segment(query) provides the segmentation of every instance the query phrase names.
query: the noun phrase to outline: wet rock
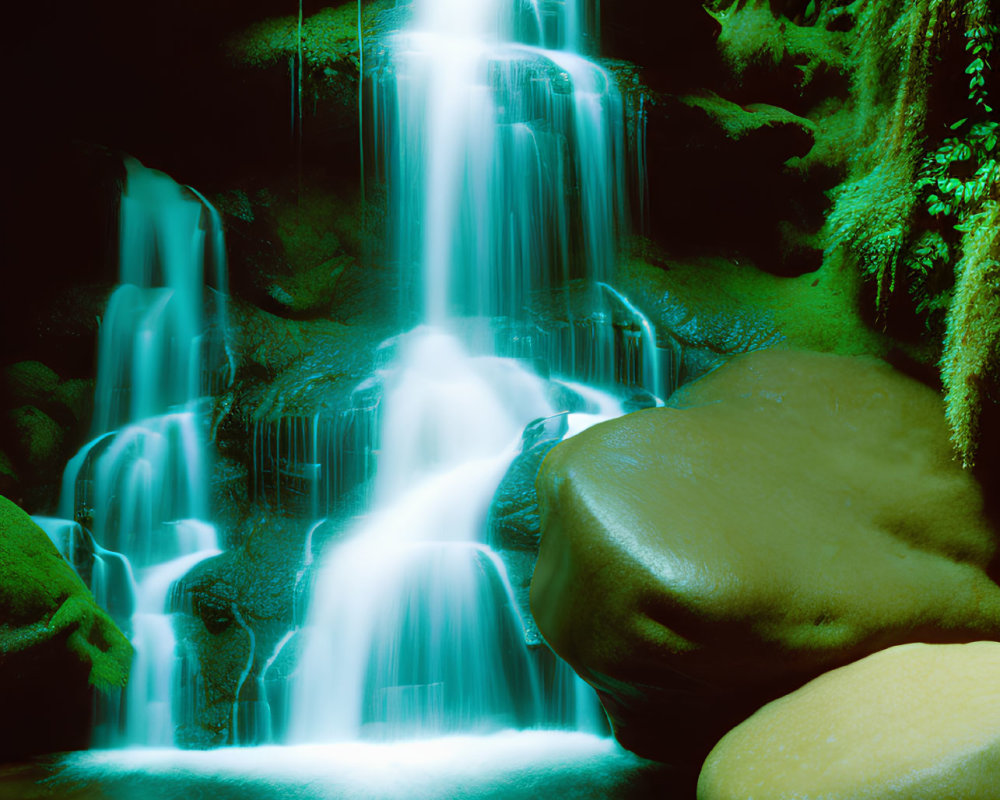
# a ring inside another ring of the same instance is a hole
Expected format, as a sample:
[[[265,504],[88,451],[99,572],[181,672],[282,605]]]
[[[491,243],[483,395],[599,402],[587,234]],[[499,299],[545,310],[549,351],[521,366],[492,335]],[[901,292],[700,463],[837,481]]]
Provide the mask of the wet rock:
[[[960,645],[907,644],[885,650],[823,675],[793,693],[768,704],[721,739],[705,762],[698,784],[698,800],[735,800],[757,795],[774,800],[849,800],[890,797],[918,800],[954,797],[964,800],[993,800],[1000,785],[1000,705],[996,689],[1000,682],[1000,642],[982,642]]]
[[[955,642],[1000,638],[1000,588],[996,582],[998,535],[985,515],[981,487],[953,459],[938,394],[873,359],[770,350],[740,356],[674,395],[668,408],[648,410],[593,427],[552,450],[537,480],[543,535],[530,604],[546,641],[600,692],[620,742],[644,756],[696,765],[724,732],[764,704],[824,672],[894,644],[916,641]]]
[[[284,709],[282,705],[295,659],[294,633],[299,624],[310,581],[307,567],[314,562],[323,542],[336,532],[332,524],[321,526],[308,537],[312,525],[257,507],[244,523],[239,544],[223,554],[201,562],[178,583],[173,592],[173,607],[180,612],[176,623],[185,648],[185,657],[196,680],[194,707],[186,710],[177,730],[178,743],[188,748],[266,742],[282,730]]]
[[[702,3],[685,0],[671,4],[669,10],[657,0],[634,0],[628,3],[610,3],[601,5],[601,52],[616,57],[629,59],[643,65],[655,85],[676,88],[708,85],[721,77],[721,60],[714,45],[722,27],[716,19],[707,13]],[[655,31],[651,31],[650,20],[662,20],[669,14],[669,22],[655,25]]]
[[[7,499],[0,497],[0,705],[4,710],[4,723],[0,728],[0,761],[36,754],[87,746],[93,687],[104,691],[124,687],[133,653],[130,645],[108,616],[95,603],[93,597],[43,531],[35,525],[27,514]]]
[[[544,418],[530,423],[523,432],[521,452],[515,457],[500,483],[494,496],[488,519],[488,544],[496,549],[511,549],[536,552],[540,537],[537,501],[534,485],[538,471],[545,456],[565,435],[567,428],[566,414],[559,414],[554,417]]]
[[[361,248],[359,225],[360,210],[352,200],[343,199],[316,178],[306,187],[289,188],[281,185],[259,189],[233,189],[216,195],[213,199],[224,220],[235,294],[274,313],[301,319],[327,316],[338,302],[339,282],[345,270],[354,267]]]
[[[498,552],[505,564],[525,630],[525,638],[529,645],[541,644],[541,639],[531,614],[528,599],[531,576],[534,570],[541,532],[535,481],[543,460],[548,453],[565,435],[567,428],[566,413],[540,419],[527,425],[522,436],[522,449],[513,461],[499,484],[490,507],[487,523],[487,543]]]
[[[266,95],[287,94],[290,78],[295,86],[294,91],[306,101],[309,110],[301,109],[307,121],[304,127],[313,148],[322,148],[324,141],[342,145],[351,142],[357,126],[357,106],[360,57],[357,4],[341,4],[304,15],[300,26],[298,16],[292,15],[263,19],[229,36],[223,45],[229,62],[241,75],[243,81]],[[367,59],[378,47],[381,39],[392,26],[393,4],[387,0],[369,0],[361,5],[362,29]]]

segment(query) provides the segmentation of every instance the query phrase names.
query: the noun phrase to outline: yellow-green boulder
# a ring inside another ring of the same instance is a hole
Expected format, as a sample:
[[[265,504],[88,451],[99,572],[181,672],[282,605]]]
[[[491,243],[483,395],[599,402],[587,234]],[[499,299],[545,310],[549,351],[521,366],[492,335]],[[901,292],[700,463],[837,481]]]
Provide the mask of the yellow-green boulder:
[[[767,705],[729,733],[712,749],[698,781],[698,800],[891,800],[996,800],[1000,795],[1000,642],[979,642],[959,645],[910,644],[894,647],[823,675],[794,692]]]
[[[957,642],[1000,638],[1000,588],[987,571],[998,550],[998,535],[985,516],[980,486],[953,458],[938,394],[874,359],[775,350],[744,354],[675,394],[669,407],[643,411],[593,427],[553,449],[537,478],[543,533],[530,602],[542,636],[599,692],[620,742],[643,756],[696,766],[724,733],[761,706],[825,672],[893,645],[914,641]]]

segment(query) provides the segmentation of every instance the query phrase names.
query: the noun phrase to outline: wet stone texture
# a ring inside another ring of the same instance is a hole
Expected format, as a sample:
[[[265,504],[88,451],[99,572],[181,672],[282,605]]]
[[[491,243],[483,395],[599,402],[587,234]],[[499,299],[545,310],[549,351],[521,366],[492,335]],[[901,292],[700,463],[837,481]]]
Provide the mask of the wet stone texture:
[[[698,765],[718,738],[757,708],[822,673],[892,645],[908,642],[957,642],[1000,638],[1000,588],[997,584],[997,534],[986,515],[981,487],[953,459],[938,394],[876,360],[768,349],[740,356],[674,395],[667,408],[647,410],[597,426],[557,446],[545,461],[538,481],[543,537],[531,593],[531,608],[545,640],[599,691],[620,742],[643,756]]]

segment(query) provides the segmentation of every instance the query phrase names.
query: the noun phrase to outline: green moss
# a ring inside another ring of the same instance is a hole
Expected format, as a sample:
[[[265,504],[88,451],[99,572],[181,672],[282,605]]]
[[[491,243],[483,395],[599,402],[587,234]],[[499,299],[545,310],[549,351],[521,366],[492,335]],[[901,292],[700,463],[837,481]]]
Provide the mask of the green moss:
[[[966,467],[973,464],[978,446],[979,422],[987,387],[1000,384],[1000,201],[995,200],[988,203],[982,212],[970,220],[963,242],[962,256],[956,268],[957,279],[954,296],[947,314],[947,330],[941,364],[943,381],[946,391],[946,414],[957,451]]]
[[[102,689],[123,686],[127,679],[132,651],[129,643],[107,615],[98,607],[89,591],[44,533],[23,510],[6,498],[0,497],[0,657],[0,665],[8,657],[50,640],[65,636],[67,650],[90,667],[89,679],[92,685]]]
[[[31,468],[40,470],[52,465],[59,457],[63,442],[63,431],[54,420],[38,408],[29,405],[20,407],[8,412],[8,421],[13,431],[17,446],[23,459]]]
[[[726,7],[710,13],[717,19],[721,27],[718,43],[720,50],[738,78],[751,66],[776,67],[786,62],[793,63],[802,73],[801,86],[806,87],[821,70],[833,69],[839,72],[845,72],[848,66],[843,35],[827,30],[821,24],[799,25],[787,18],[774,15],[771,0],[750,0],[750,2],[733,2]]]
[[[302,193],[297,202],[273,202],[271,209],[289,270],[288,274],[276,277],[269,290],[272,297],[296,315],[314,315],[326,312],[336,297],[335,287],[343,271],[354,263],[357,244],[356,239],[347,241],[349,253],[338,233],[345,232],[352,238],[356,236],[354,218],[343,201],[335,196],[316,190],[307,190]]]
[[[995,244],[984,231],[996,230],[994,205],[998,196],[995,123],[990,122],[986,92],[992,12],[983,0],[923,0],[908,4],[895,0],[875,0],[860,6],[853,54],[853,108],[856,135],[844,145],[853,147],[848,180],[833,193],[834,205],[825,233],[828,253],[842,251],[875,286],[875,307],[885,329],[917,340],[920,352],[943,353],[941,364],[953,441],[964,464],[973,463],[982,397],[997,386],[996,356],[1000,348],[1000,326],[996,325]],[[934,94],[936,87],[953,86],[961,71],[969,87],[967,100],[951,91]],[[932,96],[940,107],[930,108]]]
[[[648,291],[654,296],[679,298],[704,332],[721,331],[719,342],[706,342],[712,349],[733,352],[773,345],[780,339],[780,346],[846,355],[885,355],[889,346],[888,338],[870,329],[859,312],[858,295],[861,283],[856,271],[839,259],[831,257],[818,271],[792,278],[777,276],[746,264],[720,258],[683,262],[669,262],[656,267],[636,257],[623,266],[617,283],[630,295]],[[727,337],[738,337],[730,341],[722,341]]]
[[[346,75],[351,81],[357,81],[359,61],[357,5],[351,1],[332,8],[325,8],[302,21],[300,40],[299,21],[297,15],[269,19],[255,24],[229,40],[225,46],[230,59],[238,64],[256,68],[265,68],[288,63],[289,59],[298,59],[300,50],[305,74],[317,86],[325,84],[329,88]],[[374,25],[378,15],[393,6],[392,0],[378,0],[364,4],[362,12],[362,30],[366,35]]]
[[[12,405],[16,406],[29,404],[36,405],[45,400],[55,391],[60,380],[58,375],[43,363],[36,361],[22,361],[5,367],[3,371],[3,385],[8,398]]]
[[[60,383],[53,395],[53,400],[64,408],[68,410],[75,422],[86,422],[91,415],[94,389],[93,381],[84,379],[72,379]]]
[[[767,128],[789,126],[801,128],[811,133],[815,130],[815,124],[780,107],[764,104],[751,104],[742,106],[725,99],[710,91],[682,96],[678,98],[685,105],[702,110],[721,127],[730,139],[739,140],[751,133]]]
[[[16,482],[18,479],[16,471],[13,463],[4,451],[0,451],[0,478],[5,478]]]

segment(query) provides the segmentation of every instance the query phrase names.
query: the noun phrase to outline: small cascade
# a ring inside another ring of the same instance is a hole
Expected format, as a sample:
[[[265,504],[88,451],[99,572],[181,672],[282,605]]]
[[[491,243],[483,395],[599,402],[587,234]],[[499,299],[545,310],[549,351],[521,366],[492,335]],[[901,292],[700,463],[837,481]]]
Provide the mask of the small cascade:
[[[328,547],[315,578],[291,704],[291,738],[301,742],[412,737],[512,727],[568,726],[597,731],[601,726],[593,693],[545,650],[528,649],[526,624],[504,558],[486,543],[486,520],[498,486],[521,447],[522,433],[532,422],[568,411],[570,433],[623,412],[621,402],[599,389],[573,384],[578,379],[608,387],[633,384],[663,392],[648,321],[631,306],[623,308],[630,325],[614,326],[609,303],[628,304],[599,287],[610,280],[626,215],[624,111],[615,83],[604,69],[580,54],[591,45],[595,5],[543,0],[414,0],[409,28],[394,35],[369,72],[377,174],[388,186],[390,221],[406,320],[423,323],[396,340],[393,356],[380,371],[377,462],[370,512]],[[586,320],[545,329],[524,316],[527,301],[539,291],[557,295],[572,282],[586,287]],[[267,438],[285,446],[287,463],[316,455],[305,424],[300,435]],[[540,359],[565,380],[549,380],[533,368]],[[270,451],[260,460],[279,470],[283,457]]]
[[[371,79],[380,173],[389,185],[392,227],[403,287],[418,320],[437,325],[456,315],[518,315],[530,292],[559,285],[572,277],[609,280],[626,211],[624,117],[621,97],[607,70],[579,55],[585,38],[583,3],[421,1],[414,4],[412,25],[390,42],[389,57],[374,65]]]
[[[309,607],[307,642],[293,699],[292,736],[298,741],[339,740],[535,724],[538,720],[538,694],[523,641],[523,630],[502,563],[481,541],[486,512],[498,482],[515,454],[522,427],[531,419],[551,414],[542,380],[505,359],[467,355],[455,339],[434,329],[413,330],[401,343],[398,369],[386,378],[381,437],[385,443],[376,478],[375,507],[345,542],[338,543],[323,566]]]
[[[136,584],[131,563],[120,553],[101,547],[77,521],[53,517],[33,516],[33,520],[50,538],[60,553],[74,569],[91,591],[98,605],[105,610],[121,628],[128,630],[136,602]]]
[[[127,738],[125,743],[152,746],[170,746],[174,744],[175,658],[176,640],[168,607],[168,598],[172,585],[199,562],[220,552],[216,549],[206,548],[146,569],[139,576],[136,609],[131,621],[132,637],[135,655],[127,689],[125,730]]]
[[[254,423],[251,435],[253,459],[251,477],[251,490],[254,498],[277,508],[315,521],[336,511],[343,513],[361,513],[367,507],[368,493],[366,482],[374,472],[378,445],[378,398],[373,396],[369,386],[362,385],[355,393],[348,408],[332,412],[319,412],[310,416],[279,414],[275,417],[261,419]]]
[[[648,317],[626,297],[613,287],[602,282],[599,287],[604,290],[632,316],[638,328],[638,337],[640,341],[637,348],[640,356],[641,370],[640,377],[636,380],[627,382],[646,386],[660,406],[672,387],[676,386],[676,380],[669,384],[665,383],[659,348],[654,327]]]
[[[620,414],[643,391],[648,404],[660,402],[673,388],[671,355],[658,345],[651,321],[610,283],[637,182],[627,176],[626,108],[610,73],[587,56],[596,50],[597,0],[412,0],[410,24],[365,66],[375,144],[372,171],[388,186],[390,249],[399,265],[404,331],[379,350],[373,374],[350,395],[318,408],[296,407],[277,390],[250,426],[250,500],[301,527],[305,538],[301,569],[287,582],[295,617],[291,630],[265,630],[230,597],[224,609],[241,646],[233,695],[224,701],[231,743],[387,740],[551,726],[600,733],[604,722],[593,692],[545,647],[527,614],[526,568],[533,555],[486,535],[490,508],[515,459],[527,453],[532,427],[558,418],[553,441]],[[219,215],[201,194],[130,159],[121,206],[121,277],[101,323],[93,438],[66,467],[58,518],[44,522],[52,537],[131,638],[136,654],[127,691],[98,705],[95,739],[101,745],[170,746],[176,729],[198,716],[194,696],[203,682],[195,646],[176,640],[171,612],[191,598],[172,597],[172,587],[197,564],[221,552],[209,511],[208,398],[230,384],[236,369],[227,345],[225,247]],[[301,136],[302,52],[293,75],[293,132]],[[535,312],[540,296],[555,308],[543,321]],[[313,539],[330,539],[321,557]]]
[[[187,702],[175,692],[175,640],[166,601],[172,584],[198,562],[219,552],[215,530],[208,522],[205,395],[231,377],[232,371],[225,345],[225,253],[220,217],[201,195],[129,158],[126,184],[121,198],[119,286],[111,296],[100,329],[94,423],[95,438],[70,461],[64,473],[60,513],[85,528],[93,556],[91,589],[132,638],[136,654],[124,704],[113,697],[99,700],[95,723],[95,743],[103,745],[172,745],[174,708]],[[127,605],[115,598],[123,593],[111,586],[134,573],[135,581]],[[217,294],[206,304],[208,286],[214,286]]]

